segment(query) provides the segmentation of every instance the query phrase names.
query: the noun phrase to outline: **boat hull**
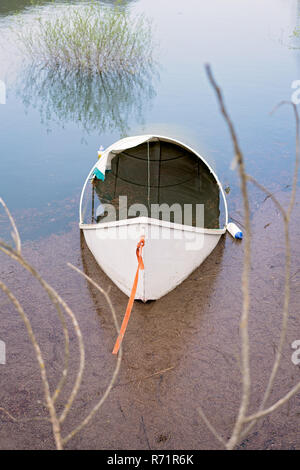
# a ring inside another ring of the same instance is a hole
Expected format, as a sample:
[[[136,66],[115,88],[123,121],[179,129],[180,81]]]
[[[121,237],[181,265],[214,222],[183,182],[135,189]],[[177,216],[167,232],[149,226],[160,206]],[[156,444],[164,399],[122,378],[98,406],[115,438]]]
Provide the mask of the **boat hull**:
[[[101,268],[120,289],[128,296],[130,295],[137,268],[136,247],[141,237],[145,237],[145,245],[143,249],[143,259],[145,269],[140,271],[138,284],[135,298],[144,301],[159,299],[177,286],[193,272],[207,257],[215,247],[225,230],[219,229],[197,229],[188,226],[173,224],[149,218],[142,217],[103,225],[104,224],[81,225],[87,245]]]

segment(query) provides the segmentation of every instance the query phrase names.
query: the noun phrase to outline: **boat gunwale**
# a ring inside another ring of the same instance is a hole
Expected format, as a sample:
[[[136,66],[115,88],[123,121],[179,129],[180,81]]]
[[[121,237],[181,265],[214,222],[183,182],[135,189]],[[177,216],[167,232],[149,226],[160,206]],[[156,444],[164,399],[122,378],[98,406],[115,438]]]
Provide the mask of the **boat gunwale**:
[[[116,227],[131,225],[136,224],[140,225],[144,224],[160,226],[160,227],[167,228],[174,230],[186,231],[190,232],[206,234],[211,235],[223,235],[226,231],[226,227],[217,229],[211,229],[207,228],[197,227],[165,221],[148,217],[134,217],[136,218],[126,219],[104,223],[89,224],[79,223],[79,228],[83,230],[95,230]]]

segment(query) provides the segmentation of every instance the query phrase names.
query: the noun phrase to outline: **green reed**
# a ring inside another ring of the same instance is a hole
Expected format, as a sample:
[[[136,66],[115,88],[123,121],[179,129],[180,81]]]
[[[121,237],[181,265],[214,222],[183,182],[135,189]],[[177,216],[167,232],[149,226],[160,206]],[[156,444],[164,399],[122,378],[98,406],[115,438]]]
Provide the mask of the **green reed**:
[[[124,72],[134,73],[139,69],[140,65],[152,62],[152,44],[151,23],[143,16],[134,16],[119,3],[109,7],[93,2],[94,3],[54,9],[51,15],[36,17],[31,28],[20,28],[19,36],[27,54],[38,63],[51,67],[60,67],[70,71],[81,70],[89,73]]]

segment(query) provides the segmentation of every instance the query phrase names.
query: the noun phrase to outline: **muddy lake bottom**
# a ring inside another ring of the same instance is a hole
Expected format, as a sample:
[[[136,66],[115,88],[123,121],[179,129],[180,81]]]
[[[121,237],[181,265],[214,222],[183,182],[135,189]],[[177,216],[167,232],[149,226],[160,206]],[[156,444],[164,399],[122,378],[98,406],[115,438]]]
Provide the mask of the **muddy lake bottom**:
[[[241,281],[243,246],[226,234],[205,262],[178,287],[160,300],[146,303],[136,302],[125,337],[123,349],[124,354],[120,373],[109,397],[87,427],[68,443],[67,449],[216,449],[220,446],[198,415],[197,407],[201,406],[224,440],[230,436],[241,397],[241,378],[239,370],[239,318],[242,304]],[[63,436],[67,435],[88,413],[107,387],[115,366],[116,357],[111,354],[116,335],[110,312],[104,298],[81,277],[67,266],[67,262],[73,263],[94,279],[105,289],[111,288],[110,295],[120,322],[123,317],[128,299],[98,267],[75,222],[69,232],[32,242],[27,240],[23,246],[23,255],[58,292],[73,310],[81,327],[86,350],[86,366],[81,389],[63,426]],[[259,206],[252,213],[252,249],[250,333],[252,386],[250,413],[259,407],[272,367],[279,338],[283,300],[284,274],[284,241],[282,220],[271,200],[261,197]],[[47,416],[38,366],[24,326],[17,313],[4,295],[0,293],[0,302],[2,318],[0,337],[7,345],[7,364],[0,366],[1,381],[0,404],[18,419]],[[1,277],[13,291],[29,316],[44,355],[52,392],[59,380],[63,365],[64,353],[63,335],[56,312],[36,282],[12,261],[1,254]],[[291,343],[300,338],[299,302],[300,298],[300,219],[298,195],[290,227],[292,251],[290,315],[287,338],[278,375],[268,404],[272,404],[300,380],[300,367],[293,364]],[[238,447],[242,449],[296,449],[300,447],[299,422],[300,393],[274,413],[260,420]],[[1,413],[0,449],[51,449],[55,446],[49,422],[40,420],[16,423]],[[67,383],[57,403],[57,409],[62,410],[71,390],[79,363],[76,337],[72,330],[70,368]],[[283,192],[276,195],[286,206],[288,194]],[[236,218],[242,220],[240,214],[231,214]]]

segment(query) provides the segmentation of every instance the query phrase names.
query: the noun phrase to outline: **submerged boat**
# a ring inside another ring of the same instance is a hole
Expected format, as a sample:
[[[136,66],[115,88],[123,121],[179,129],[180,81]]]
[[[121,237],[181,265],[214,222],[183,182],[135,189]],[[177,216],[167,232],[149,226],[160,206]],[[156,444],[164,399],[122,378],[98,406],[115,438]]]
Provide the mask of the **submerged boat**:
[[[131,296],[133,280],[136,281],[134,298],[144,301],[159,299],[177,286],[185,279],[207,258],[229,226],[227,205],[224,192],[218,177],[208,163],[194,150],[181,142],[168,137],[156,135],[141,135],[120,140],[98,154],[99,158],[91,170],[84,184],[80,200],[80,227],[83,231],[88,246],[101,268],[126,295]],[[139,280],[135,279],[137,264],[141,268]],[[237,227],[232,234],[241,239],[241,233]],[[224,220],[220,223],[221,215]]]

